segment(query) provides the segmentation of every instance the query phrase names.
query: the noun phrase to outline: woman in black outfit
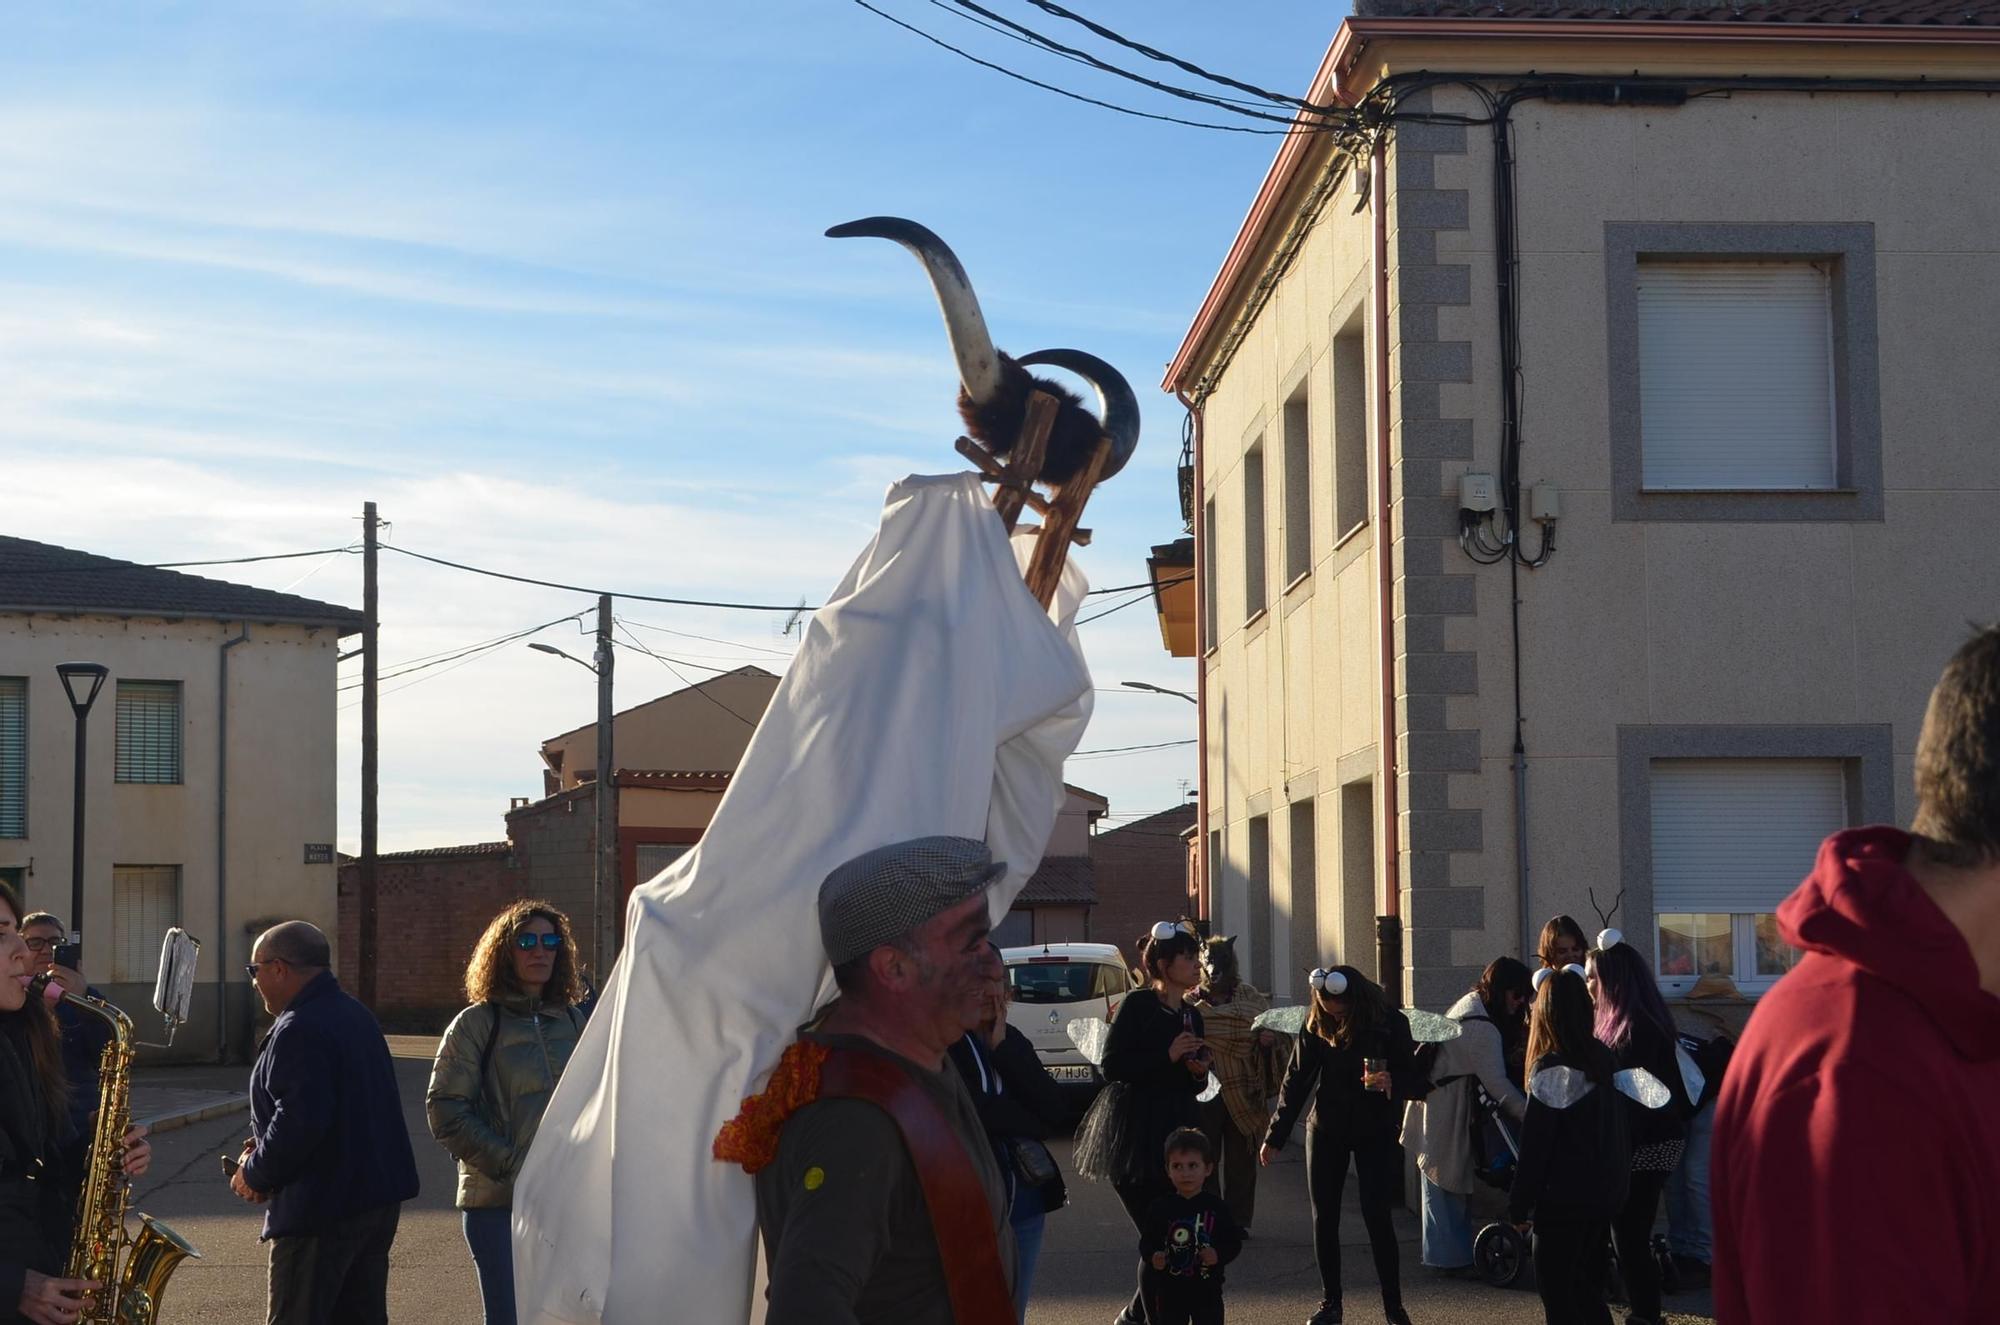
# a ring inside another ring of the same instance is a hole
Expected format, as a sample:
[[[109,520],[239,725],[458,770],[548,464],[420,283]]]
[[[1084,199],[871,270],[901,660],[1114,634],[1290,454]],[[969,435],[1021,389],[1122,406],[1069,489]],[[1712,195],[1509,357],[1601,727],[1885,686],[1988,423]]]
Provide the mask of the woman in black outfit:
[[[1671,1101],[1665,1108],[1641,1111],[1632,1121],[1631,1180],[1625,1202],[1612,1221],[1612,1235],[1631,1310],[1626,1325],[1658,1325],[1662,1318],[1660,1270],[1651,1251],[1651,1234],[1664,1186],[1684,1151],[1687,1120],[1693,1114],[1676,1056],[1676,1031],[1647,961],[1613,929],[1606,929],[1587,961],[1589,992],[1595,1003],[1595,1036],[1614,1054],[1618,1069],[1642,1067],[1670,1089]]]
[[[1351,1156],[1357,1174],[1361,1207],[1381,1287],[1386,1320],[1393,1325],[1410,1325],[1400,1296],[1399,1249],[1390,1211],[1401,1200],[1403,1181],[1399,1135],[1403,1102],[1420,1094],[1423,1085],[1408,1020],[1382,989],[1352,967],[1341,966],[1312,972],[1313,1002],[1281,1086],[1281,1102],[1258,1155],[1263,1165],[1283,1146],[1309,1098],[1313,1105],[1307,1122],[1306,1159],[1316,1258],[1323,1285],[1323,1303],[1307,1325],[1334,1325],[1342,1320],[1339,1208]],[[1366,1060],[1378,1060],[1386,1070],[1365,1071]]]
[[[1611,1218],[1622,1205],[1627,1192],[1630,1150],[1627,1102],[1612,1088],[1616,1064],[1612,1052],[1594,1037],[1591,1001],[1584,982],[1573,967],[1536,972],[1536,998],[1528,1040],[1528,1099],[1516,1172],[1509,1191],[1508,1218],[1526,1234],[1532,1228],[1536,1280],[1548,1325],[1611,1325],[1603,1299],[1606,1237]],[[1572,1079],[1566,1083],[1557,1069],[1571,1069]],[[1581,1074],[1588,1090],[1575,1084],[1573,1074]]]
[[[1201,1015],[1183,1000],[1199,982],[1198,939],[1190,931],[1163,921],[1144,940],[1140,954],[1150,984],[1127,995],[1114,1016],[1101,1066],[1108,1084],[1107,1117],[1087,1117],[1079,1132],[1077,1164],[1085,1171],[1087,1151],[1097,1152],[1097,1168],[1108,1175],[1135,1228],[1143,1231],[1142,1219],[1154,1201],[1172,1192],[1166,1169],[1165,1141],[1178,1127],[1199,1127],[1198,1096],[1207,1084],[1208,1070]],[[1143,1283],[1121,1315],[1119,1325],[1146,1325]]]

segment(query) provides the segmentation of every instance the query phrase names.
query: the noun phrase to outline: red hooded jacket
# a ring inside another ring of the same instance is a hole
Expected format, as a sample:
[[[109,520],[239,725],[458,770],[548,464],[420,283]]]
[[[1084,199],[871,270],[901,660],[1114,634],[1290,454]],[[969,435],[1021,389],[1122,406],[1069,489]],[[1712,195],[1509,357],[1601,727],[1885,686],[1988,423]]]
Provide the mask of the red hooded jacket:
[[[1970,947],[1903,866],[1913,839],[1894,828],[1872,827],[1838,833],[1823,843],[1814,872],[1776,913],[1784,936],[1807,956],[1761,1001],[1729,1066],[1718,1104],[1711,1153],[1715,1306],[1719,1325],[1767,1325],[1805,1321],[1963,1323],[2000,1321],[2000,999],[1982,990]]]

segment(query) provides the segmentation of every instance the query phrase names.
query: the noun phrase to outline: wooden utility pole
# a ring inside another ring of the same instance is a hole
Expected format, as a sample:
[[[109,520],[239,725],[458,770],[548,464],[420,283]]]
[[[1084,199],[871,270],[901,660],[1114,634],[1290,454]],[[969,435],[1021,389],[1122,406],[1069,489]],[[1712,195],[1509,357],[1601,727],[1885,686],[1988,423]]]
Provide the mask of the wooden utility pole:
[[[612,596],[606,593],[599,598],[594,671],[597,677],[596,784],[596,855],[593,882],[593,976],[600,990],[605,986],[616,952],[617,915],[620,902],[618,791],[616,783],[613,702],[614,673]]]
[[[378,551],[376,502],[364,503],[363,654],[361,736],[361,844],[358,872],[359,915],[357,999],[373,1010],[377,994],[377,917],[378,739],[377,716],[378,684]]]

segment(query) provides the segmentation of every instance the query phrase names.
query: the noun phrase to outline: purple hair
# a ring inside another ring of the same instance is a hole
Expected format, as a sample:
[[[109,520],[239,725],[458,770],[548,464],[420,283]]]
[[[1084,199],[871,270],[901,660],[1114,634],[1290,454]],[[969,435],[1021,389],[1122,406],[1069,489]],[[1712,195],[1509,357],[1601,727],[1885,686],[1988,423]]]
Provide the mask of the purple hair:
[[[1631,944],[1622,941],[1609,948],[1593,951],[1590,956],[1598,981],[1595,1014],[1596,1038],[1614,1051],[1622,1052],[1630,1041],[1635,1024],[1645,1021],[1670,1040],[1677,1032],[1647,961]]]

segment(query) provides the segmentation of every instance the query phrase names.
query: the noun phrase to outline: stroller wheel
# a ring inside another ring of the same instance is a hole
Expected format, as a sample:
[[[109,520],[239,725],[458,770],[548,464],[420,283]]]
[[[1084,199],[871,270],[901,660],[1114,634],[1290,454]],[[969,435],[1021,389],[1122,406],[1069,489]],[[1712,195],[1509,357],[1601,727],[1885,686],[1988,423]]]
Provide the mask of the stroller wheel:
[[[1496,1287],[1508,1287],[1519,1278],[1527,1258],[1526,1240],[1512,1225],[1502,1222],[1489,1225],[1478,1234],[1474,1248],[1474,1265],[1487,1282]]]

